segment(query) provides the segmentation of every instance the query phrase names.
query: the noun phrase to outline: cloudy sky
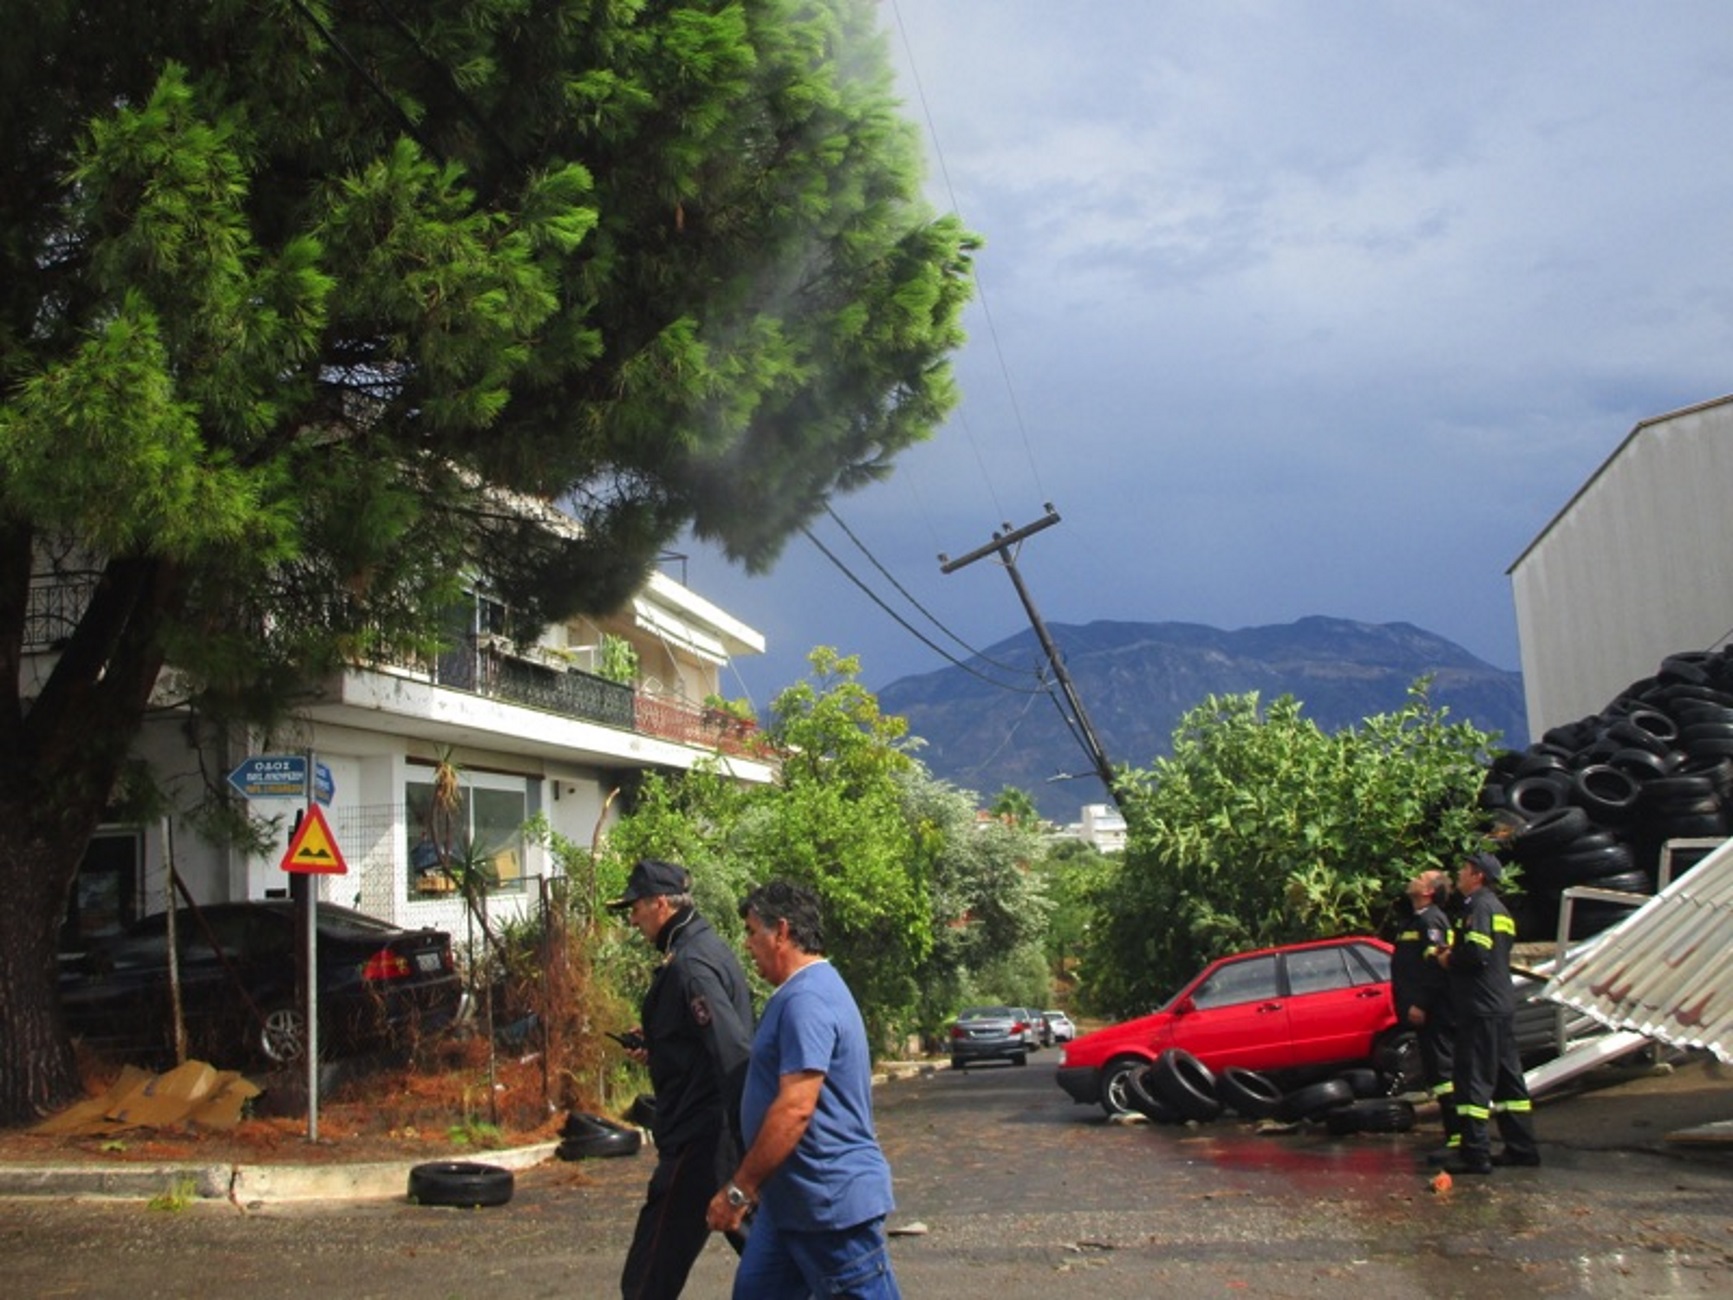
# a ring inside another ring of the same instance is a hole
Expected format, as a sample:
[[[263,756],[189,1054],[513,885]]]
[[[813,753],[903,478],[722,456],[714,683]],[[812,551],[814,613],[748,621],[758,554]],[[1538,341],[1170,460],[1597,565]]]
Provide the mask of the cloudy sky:
[[[1519,667],[1508,565],[1640,419],[1733,392],[1733,179],[1724,132],[1733,115],[1733,4],[1317,0],[883,0],[879,7],[909,108],[927,143],[930,200],[985,236],[967,345],[955,359],[964,402],[934,441],[903,456],[893,480],[834,503],[849,532],[822,518],[813,533],[878,595],[948,653],[965,653],[896,590],[899,586],[965,643],[981,648],[1029,626],[1007,575],[985,562],[942,576],[937,554],[961,555],[1055,507],[1064,520],[1025,543],[1018,568],[1049,623],[1182,620],[1235,629],[1318,614],[1426,627],[1500,667]],[[814,643],[860,655],[868,687],[948,666],[799,536],[771,575],[751,579],[693,547],[686,580],[769,638],[770,654],[738,664],[724,690],[763,703],[798,676]]]

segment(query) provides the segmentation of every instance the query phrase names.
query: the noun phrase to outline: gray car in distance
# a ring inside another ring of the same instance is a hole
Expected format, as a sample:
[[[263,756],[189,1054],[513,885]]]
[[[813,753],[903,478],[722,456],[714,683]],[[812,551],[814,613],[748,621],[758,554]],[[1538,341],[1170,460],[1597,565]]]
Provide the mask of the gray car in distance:
[[[952,1068],[961,1070],[981,1061],[1009,1061],[1018,1066],[1027,1065],[1031,1027],[1025,1010],[1002,1005],[989,1005],[963,1009],[950,1031],[949,1046]]]

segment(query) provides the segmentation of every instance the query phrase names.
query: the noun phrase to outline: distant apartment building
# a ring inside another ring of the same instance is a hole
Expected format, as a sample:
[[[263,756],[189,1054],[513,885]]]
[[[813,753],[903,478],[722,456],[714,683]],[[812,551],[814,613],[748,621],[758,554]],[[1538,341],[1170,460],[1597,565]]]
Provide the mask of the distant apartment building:
[[[1125,819],[1117,808],[1109,804],[1089,804],[1081,806],[1079,822],[1067,824],[1062,833],[1062,837],[1082,840],[1104,853],[1120,853],[1126,848],[1127,831]]]

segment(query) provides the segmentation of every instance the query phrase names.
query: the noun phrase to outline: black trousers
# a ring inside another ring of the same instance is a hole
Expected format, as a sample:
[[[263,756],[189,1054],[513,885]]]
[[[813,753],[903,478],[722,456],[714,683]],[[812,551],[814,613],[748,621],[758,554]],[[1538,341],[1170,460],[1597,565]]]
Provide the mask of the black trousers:
[[[1461,1150],[1467,1159],[1481,1159],[1490,1155],[1489,1123],[1494,1117],[1508,1152],[1521,1156],[1538,1154],[1531,1116],[1532,1107],[1523,1074],[1511,1016],[1459,1016],[1454,1047],[1455,1094],[1461,1129]]]
[[[1456,1104],[1454,1074],[1454,1052],[1455,1028],[1446,1010],[1429,1011],[1425,1021],[1416,1032],[1425,1085],[1439,1105],[1442,1125],[1449,1145],[1457,1146],[1460,1131]]]
[[[709,1202],[732,1173],[739,1159],[735,1142],[720,1132],[713,1132],[673,1150],[660,1150],[620,1280],[623,1300],[672,1300],[680,1295],[692,1267],[710,1237],[706,1216]],[[744,1237],[730,1233],[727,1237],[737,1253],[744,1248]]]

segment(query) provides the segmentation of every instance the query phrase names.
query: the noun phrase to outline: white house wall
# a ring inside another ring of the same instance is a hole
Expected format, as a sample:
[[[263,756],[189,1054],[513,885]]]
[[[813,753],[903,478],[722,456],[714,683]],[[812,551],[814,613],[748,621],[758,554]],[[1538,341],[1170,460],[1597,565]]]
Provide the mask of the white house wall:
[[[1720,647],[1733,629],[1733,513],[1726,508],[1728,489],[1733,486],[1733,398],[1720,400],[1640,423],[1511,567],[1530,735],[1597,713],[1631,683],[1653,674],[1666,654]]]

